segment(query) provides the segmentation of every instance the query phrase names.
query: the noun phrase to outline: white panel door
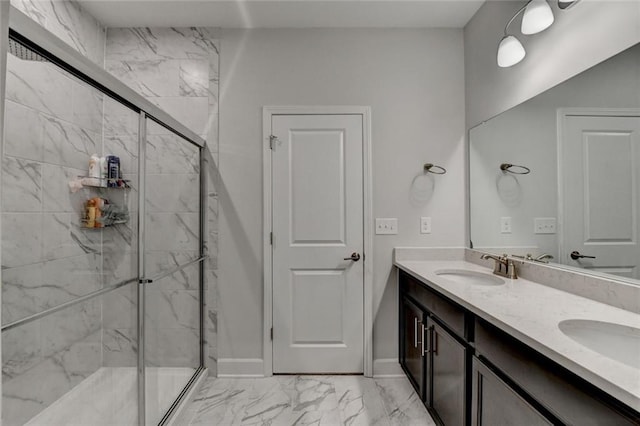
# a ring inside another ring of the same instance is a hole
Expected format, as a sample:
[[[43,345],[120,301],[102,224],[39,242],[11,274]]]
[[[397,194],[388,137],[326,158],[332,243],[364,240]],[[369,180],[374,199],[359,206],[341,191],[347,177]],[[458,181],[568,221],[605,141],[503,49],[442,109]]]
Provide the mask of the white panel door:
[[[272,151],[273,285],[273,373],[363,373],[363,279],[364,275],[363,242],[363,124],[362,115],[273,115],[272,120],[272,134],[278,138]],[[359,260],[346,260],[353,252],[360,256]]]
[[[638,224],[640,212],[640,117],[586,116],[565,116],[561,172],[563,183],[563,221],[564,263],[590,269],[633,278],[640,278],[638,267],[640,260],[640,230]],[[572,258],[571,252],[577,252],[585,257]]]

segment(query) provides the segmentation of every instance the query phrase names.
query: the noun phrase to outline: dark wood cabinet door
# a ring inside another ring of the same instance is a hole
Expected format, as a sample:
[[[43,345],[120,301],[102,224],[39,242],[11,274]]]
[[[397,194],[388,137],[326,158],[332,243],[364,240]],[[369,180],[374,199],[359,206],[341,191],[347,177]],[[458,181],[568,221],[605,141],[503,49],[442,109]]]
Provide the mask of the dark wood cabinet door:
[[[454,338],[444,329],[430,319],[426,324],[431,332],[431,343],[429,350],[431,361],[431,389],[432,407],[446,426],[465,426],[465,370],[466,348]]]
[[[423,355],[423,331],[424,327],[423,322],[423,311],[407,298],[403,298],[402,307],[401,342],[402,342],[401,363],[405,370],[409,379],[415,388],[422,400],[424,400],[426,390],[425,387],[425,361]]]
[[[523,425],[534,426],[552,425],[553,423],[545,417],[512,389],[476,358],[474,356],[473,361],[472,426],[519,426]]]

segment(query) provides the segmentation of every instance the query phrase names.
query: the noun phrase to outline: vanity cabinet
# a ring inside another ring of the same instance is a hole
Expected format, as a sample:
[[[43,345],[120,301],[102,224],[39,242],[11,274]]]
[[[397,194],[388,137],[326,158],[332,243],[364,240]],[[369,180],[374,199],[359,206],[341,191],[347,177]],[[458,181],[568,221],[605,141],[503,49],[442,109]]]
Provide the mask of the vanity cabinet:
[[[445,425],[465,425],[465,407],[466,347],[458,341],[442,327],[429,318],[428,324],[432,339],[429,350],[431,363],[431,407]]]
[[[473,379],[472,402],[472,426],[518,425],[537,426],[554,425],[551,421],[546,418],[487,367],[474,356],[472,372]]]
[[[429,285],[400,270],[399,275],[400,299],[400,363],[420,397],[438,424],[449,426],[540,425],[620,426],[640,425],[640,412],[622,403],[532,348],[432,289]]]
[[[419,396],[436,419],[443,425],[465,426],[467,414],[465,402],[466,387],[467,349],[463,339],[465,319],[464,311],[430,290],[411,277],[403,275],[401,282],[402,305],[400,311],[400,363]],[[451,324],[447,323],[442,317],[447,318]]]
[[[424,330],[424,323],[425,315],[422,309],[409,299],[405,297],[402,301],[401,310],[401,336],[400,340],[401,344],[400,351],[401,364],[409,380],[422,400],[424,400],[426,393],[425,379],[426,375],[425,369],[426,365],[424,357],[423,341],[425,333]]]
[[[518,387],[537,401],[563,424],[586,426],[620,426],[640,424],[640,417],[628,412],[622,407],[617,407],[616,401],[592,385],[543,356],[496,327],[480,319],[475,320],[475,345],[476,353],[479,357],[492,365]]]

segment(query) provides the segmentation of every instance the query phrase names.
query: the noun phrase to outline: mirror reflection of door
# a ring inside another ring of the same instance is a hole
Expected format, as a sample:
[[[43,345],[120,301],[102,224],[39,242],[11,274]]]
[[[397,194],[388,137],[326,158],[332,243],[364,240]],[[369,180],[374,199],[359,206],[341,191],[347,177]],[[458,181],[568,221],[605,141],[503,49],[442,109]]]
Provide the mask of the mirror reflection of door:
[[[638,263],[640,256],[640,229],[639,225],[640,211],[640,111],[616,111],[614,115],[563,115],[561,124],[562,133],[560,166],[562,211],[561,255],[563,263],[571,265],[631,278],[640,278]]]

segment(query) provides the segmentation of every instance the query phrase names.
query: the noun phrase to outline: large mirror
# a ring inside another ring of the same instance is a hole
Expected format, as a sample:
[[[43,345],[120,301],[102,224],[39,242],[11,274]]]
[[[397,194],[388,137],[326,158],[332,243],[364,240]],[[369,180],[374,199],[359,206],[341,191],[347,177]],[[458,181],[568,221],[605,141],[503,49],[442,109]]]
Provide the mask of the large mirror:
[[[640,43],[547,91],[475,127],[470,130],[470,235],[472,247],[483,251],[514,254],[580,268],[627,278],[640,284],[640,130]]]

